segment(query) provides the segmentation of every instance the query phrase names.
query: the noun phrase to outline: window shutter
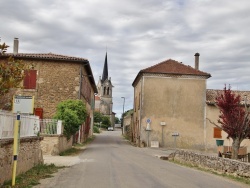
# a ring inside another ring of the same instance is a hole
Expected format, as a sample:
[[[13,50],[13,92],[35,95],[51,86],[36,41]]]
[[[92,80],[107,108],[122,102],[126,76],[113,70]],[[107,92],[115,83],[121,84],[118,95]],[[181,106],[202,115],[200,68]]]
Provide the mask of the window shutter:
[[[221,129],[217,128],[219,127],[214,127],[214,138],[222,138],[222,134],[220,133],[222,132]]]
[[[24,85],[24,89],[36,89],[36,82],[37,74],[37,70],[25,70]]]

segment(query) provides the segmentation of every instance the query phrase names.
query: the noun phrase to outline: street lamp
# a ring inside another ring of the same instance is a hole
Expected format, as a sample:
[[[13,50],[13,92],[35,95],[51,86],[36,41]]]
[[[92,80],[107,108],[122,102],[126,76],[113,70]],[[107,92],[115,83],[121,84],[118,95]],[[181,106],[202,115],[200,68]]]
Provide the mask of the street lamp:
[[[123,102],[123,107],[122,120],[121,124],[122,126],[121,125],[122,131],[122,136],[123,134],[123,128],[124,128],[123,124],[124,112],[125,98],[126,97],[120,97],[124,99]]]

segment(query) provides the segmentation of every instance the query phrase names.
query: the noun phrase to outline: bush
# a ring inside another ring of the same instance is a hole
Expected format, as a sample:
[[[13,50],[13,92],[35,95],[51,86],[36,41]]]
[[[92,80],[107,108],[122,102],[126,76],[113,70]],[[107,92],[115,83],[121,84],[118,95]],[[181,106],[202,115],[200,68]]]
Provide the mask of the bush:
[[[93,129],[94,133],[100,133],[100,131],[98,127],[96,126],[94,126]]]
[[[85,104],[80,100],[67,100],[58,104],[56,113],[55,118],[58,119],[62,120],[64,125],[64,134],[68,139],[78,131],[80,126],[86,119],[87,113]]]

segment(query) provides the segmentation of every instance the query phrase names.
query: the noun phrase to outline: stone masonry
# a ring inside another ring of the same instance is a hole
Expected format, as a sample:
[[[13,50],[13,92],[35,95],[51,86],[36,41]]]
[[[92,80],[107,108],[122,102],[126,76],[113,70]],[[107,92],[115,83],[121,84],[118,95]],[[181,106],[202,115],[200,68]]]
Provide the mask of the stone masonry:
[[[181,150],[176,150],[174,153],[170,154],[168,159],[171,160],[186,164],[190,164],[190,165],[199,167],[211,170],[220,173],[228,174],[236,176],[250,178],[250,163],[243,162],[226,158],[223,158],[215,156],[208,156],[204,154],[199,154],[191,151]]]
[[[43,138],[41,137],[27,137],[25,138],[21,138],[19,148],[17,164],[17,175],[27,171],[38,164],[43,162],[42,150],[41,149],[40,143]],[[4,139],[0,141],[0,186],[4,181],[9,180],[12,178],[13,158],[13,139]]]

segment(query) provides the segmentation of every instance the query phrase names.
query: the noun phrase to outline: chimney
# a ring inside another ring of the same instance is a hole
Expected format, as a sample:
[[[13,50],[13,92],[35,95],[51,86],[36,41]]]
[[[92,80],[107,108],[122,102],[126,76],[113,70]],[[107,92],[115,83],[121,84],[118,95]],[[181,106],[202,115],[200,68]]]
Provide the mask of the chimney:
[[[195,69],[198,70],[199,70],[199,58],[200,54],[198,53],[197,53],[193,56],[195,56]]]
[[[14,38],[13,52],[14,55],[17,55],[18,53],[19,42],[18,38]]]

